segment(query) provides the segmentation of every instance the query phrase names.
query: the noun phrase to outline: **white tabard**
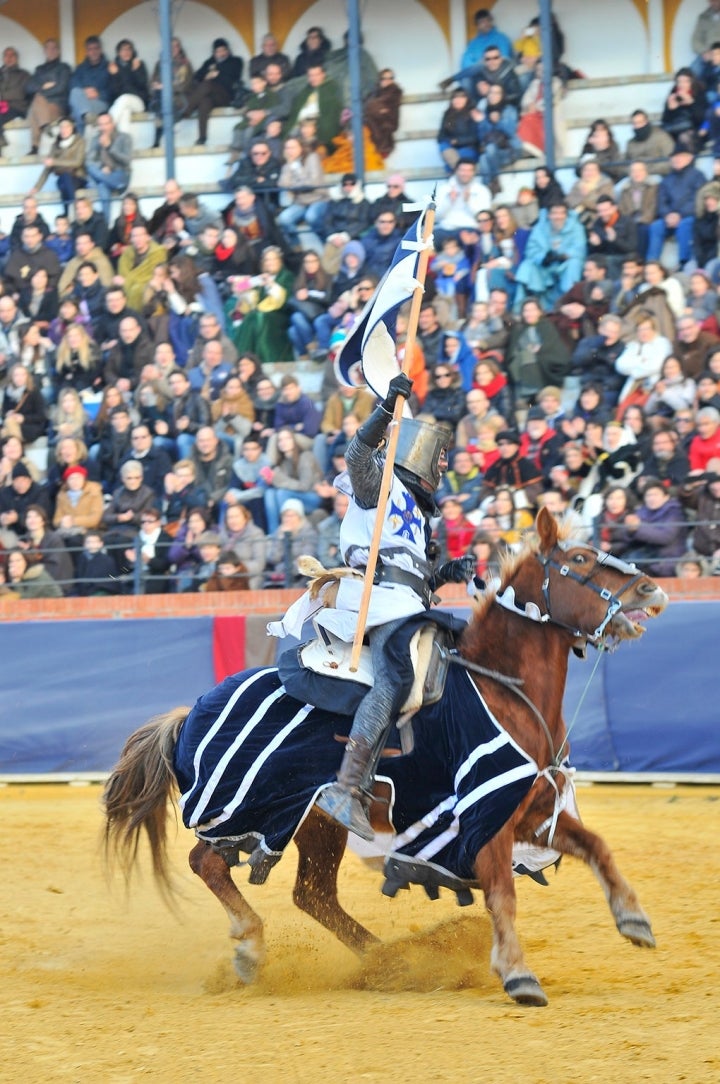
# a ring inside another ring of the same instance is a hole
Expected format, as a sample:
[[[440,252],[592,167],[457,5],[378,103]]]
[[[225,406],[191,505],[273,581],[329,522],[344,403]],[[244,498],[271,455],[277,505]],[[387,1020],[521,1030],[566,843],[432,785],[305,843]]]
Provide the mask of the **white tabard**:
[[[423,584],[427,561],[424,517],[412,495],[397,477],[393,477],[380,539],[379,562],[417,575],[419,586]],[[348,577],[340,580],[336,603],[332,608],[323,608],[322,593],[319,598],[311,600],[307,592],[290,607],[282,620],[268,624],[269,635],[299,637],[305,621],[317,614],[317,622],[346,642],[354,640],[364,581],[358,578]],[[377,515],[377,508],[363,509],[354,501],[347,472],[335,479],[335,487],[352,497],[340,529],[340,549],[347,566],[359,568],[365,567]],[[366,627],[371,628],[401,618],[423,612],[425,608],[420,596],[407,585],[387,583],[372,586]]]

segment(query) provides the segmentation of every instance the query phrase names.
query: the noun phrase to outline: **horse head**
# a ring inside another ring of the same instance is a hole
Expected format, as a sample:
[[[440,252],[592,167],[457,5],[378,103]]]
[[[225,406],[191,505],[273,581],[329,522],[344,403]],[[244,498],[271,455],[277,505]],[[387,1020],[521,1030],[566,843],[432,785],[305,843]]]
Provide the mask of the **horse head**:
[[[535,608],[540,620],[567,630],[574,635],[576,647],[637,638],[644,634],[643,620],[658,617],[668,604],[668,596],[652,579],[637,568],[589,545],[566,536],[553,515],[544,508],[538,514],[535,525],[537,537],[529,553],[519,559],[503,580],[503,589],[512,586],[515,598]]]

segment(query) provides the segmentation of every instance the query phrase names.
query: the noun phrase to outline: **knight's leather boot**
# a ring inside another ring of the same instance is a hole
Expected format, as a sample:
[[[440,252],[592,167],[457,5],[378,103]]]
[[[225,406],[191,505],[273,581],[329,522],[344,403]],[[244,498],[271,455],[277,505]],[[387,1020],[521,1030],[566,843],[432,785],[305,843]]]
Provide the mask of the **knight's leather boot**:
[[[361,736],[359,739],[349,739],[339,773],[336,781],[323,791],[317,801],[317,806],[342,825],[362,838],[369,841],[374,840],[374,832],[370,824],[368,816],[370,801],[369,789],[372,782],[372,774],[366,778],[374,759],[375,747]]]

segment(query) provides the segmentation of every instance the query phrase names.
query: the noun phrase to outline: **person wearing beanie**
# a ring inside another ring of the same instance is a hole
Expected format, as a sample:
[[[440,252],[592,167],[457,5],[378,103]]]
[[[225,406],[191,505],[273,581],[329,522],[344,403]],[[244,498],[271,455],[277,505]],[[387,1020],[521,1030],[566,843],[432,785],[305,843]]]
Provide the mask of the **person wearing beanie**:
[[[520,438],[519,452],[520,457],[530,460],[549,483],[551,469],[562,462],[562,448],[565,438],[557,434],[548,422],[545,412],[541,406],[534,405],[529,408],[526,417],[525,428]]]
[[[331,43],[320,27],[312,26],[308,30],[295,58],[290,75],[293,78],[306,75],[309,68],[313,65],[323,64],[331,48]]]
[[[282,503],[280,511],[280,524],[270,537],[267,550],[268,586],[275,587],[296,586],[304,583],[304,577],[298,572],[296,562],[299,556],[306,554],[316,555],[318,550],[318,536],[316,528],[308,521],[302,502],[296,498],[289,498]]]
[[[86,531],[99,528],[102,519],[104,500],[100,482],[88,480],[88,470],[80,464],[74,464],[67,467],[62,475],[63,483],[58,493],[53,518],[53,526],[60,532],[71,549],[78,547],[74,556],[77,561]]]
[[[195,110],[198,115],[198,138],[195,145],[205,145],[207,141],[208,120],[213,108],[229,106],[239,86],[242,82],[243,59],[233,55],[226,38],[216,38],[213,42],[211,55],[202,65],[193,76],[193,86],[188,95],[185,109],[178,115],[178,119],[191,116]]]
[[[294,498],[289,498],[282,505],[280,511],[281,516],[287,513],[294,513],[294,514],[304,518],[305,514],[305,510],[301,500]]]
[[[0,535],[6,533],[5,545],[15,545],[18,538],[24,538],[26,531],[26,514],[31,505],[37,505],[47,513],[49,509],[49,497],[46,487],[34,481],[30,470],[23,460],[19,460],[13,467],[10,474],[10,483],[0,487]]]
[[[522,457],[520,453],[521,438],[516,428],[508,428],[499,431],[495,439],[500,454],[498,459],[489,466],[485,474],[480,495],[480,505],[500,487],[510,489],[513,493],[522,495],[516,502],[516,507],[533,506],[543,487],[543,477],[541,471],[532,460]]]
[[[88,476],[88,472],[86,468],[80,464],[76,464],[68,467],[63,473],[63,480],[66,481],[74,474],[78,474],[85,478]]]

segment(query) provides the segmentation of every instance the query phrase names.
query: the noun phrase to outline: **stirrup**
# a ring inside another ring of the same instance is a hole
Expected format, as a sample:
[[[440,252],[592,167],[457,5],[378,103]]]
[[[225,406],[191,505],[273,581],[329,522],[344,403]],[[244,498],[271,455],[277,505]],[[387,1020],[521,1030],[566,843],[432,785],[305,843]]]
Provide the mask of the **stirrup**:
[[[409,888],[410,884],[420,885],[432,901],[439,897],[439,888],[443,887],[455,892],[458,906],[467,906],[473,903],[474,899],[472,888],[480,887],[476,881],[465,881],[441,867],[421,859],[416,859],[394,852],[387,856],[384,866],[385,880],[381,891],[385,895],[393,899],[398,891]]]
[[[372,842],[376,834],[370,824],[366,810],[356,788],[348,789],[336,782],[325,789],[316,801],[317,806],[340,824],[366,841]]]
[[[259,846],[253,850],[248,859],[247,863],[250,868],[250,872],[248,880],[250,884],[258,885],[265,883],[273,866],[280,860],[281,855],[277,854],[268,854]]]

